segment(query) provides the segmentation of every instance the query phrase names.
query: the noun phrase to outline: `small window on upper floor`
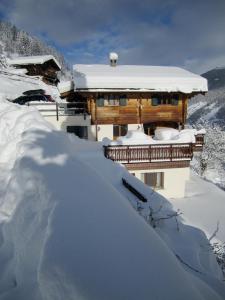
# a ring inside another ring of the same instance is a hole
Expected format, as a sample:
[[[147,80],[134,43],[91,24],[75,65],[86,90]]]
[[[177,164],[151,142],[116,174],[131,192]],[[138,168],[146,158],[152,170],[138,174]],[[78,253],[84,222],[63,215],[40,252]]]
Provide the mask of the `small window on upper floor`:
[[[104,105],[104,96],[103,95],[99,95],[96,101],[97,108],[98,107],[103,107]]]
[[[177,94],[153,94],[151,100],[152,106],[165,105],[171,105],[175,106],[178,105],[179,99],[179,95]]]
[[[126,95],[121,95],[119,98],[119,105],[122,106],[127,106],[127,99]]]
[[[109,95],[105,95],[104,100],[104,105],[107,106],[119,106],[119,97],[116,95],[113,94]]]

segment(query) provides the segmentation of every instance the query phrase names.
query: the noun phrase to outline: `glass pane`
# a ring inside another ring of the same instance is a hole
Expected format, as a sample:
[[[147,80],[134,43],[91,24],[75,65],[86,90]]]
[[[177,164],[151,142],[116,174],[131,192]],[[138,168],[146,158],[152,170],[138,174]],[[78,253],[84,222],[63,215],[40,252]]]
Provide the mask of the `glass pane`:
[[[119,136],[119,125],[113,125],[113,134],[114,138],[115,138]]]
[[[156,106],[160,104],[160,101],[159,96],[155,95],[152,97],[152,106]]]
[[[128,130],[128,126],[126,125],[120,125],[120,134],[121,136],[125,136],[126,135]]]
[[[174,94],[173,96],[172,94],[171,103],[173,105],[178,105],[179,99],[179,95]]]
[[[119,100],[119,105],[122,106],[126,106],[127,104],[127,100],[126,95],[122,96],[121,96]]]
[[[149,186],[153,188],[163,188],[163,181],[164,177],[162,172],[159,172],[155,173],[141,173],[143,174],[142,177],[144,174],[144,183]]]
[[[104,98],[103,97],[99,97],[96,102],[98,108],[99,107],[103,107],[104,105]]]

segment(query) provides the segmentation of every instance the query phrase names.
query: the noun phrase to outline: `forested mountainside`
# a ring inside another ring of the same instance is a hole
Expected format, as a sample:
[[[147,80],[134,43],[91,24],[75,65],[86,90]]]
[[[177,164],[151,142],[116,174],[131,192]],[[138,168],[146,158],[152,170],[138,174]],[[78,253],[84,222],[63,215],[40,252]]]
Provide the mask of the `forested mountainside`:
[[[48,54],[53,55],[62,66],[62,72],[64,76],[69,76],[69,68],[65,61],[63,55],[59,53],[56,49],[48,45],[36,37],[30,35],[24,31],[19,29],[14,25],[8,22],[0,21],[0,54],[7,56],[25,56],[44,55]]]
[[[208,79],[209,92],[205,95],[199,95],[192,98],[189,103],[188,118],[190,125],[200,128],[204,127],[207,131],[206,136],[206,142],[203,153],[197,160],[194,165],[195,170],[208,179],[216,183],[223,188],[225,188],[225,68],[216,68],[211,70],[206,73],[202,74],[202,76]]]
[[[225,87],[225,66],[223,67],[218,67],[207,72],[202,74],[202,76],[206,78],[208,81],[209,90],[212,90]]]

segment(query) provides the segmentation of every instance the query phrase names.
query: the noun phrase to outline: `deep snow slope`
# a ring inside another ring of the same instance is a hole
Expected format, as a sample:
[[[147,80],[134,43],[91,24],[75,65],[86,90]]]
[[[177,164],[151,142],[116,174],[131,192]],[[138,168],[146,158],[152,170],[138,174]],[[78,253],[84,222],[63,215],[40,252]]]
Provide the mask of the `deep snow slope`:
[[[183,213],[183,217],[187,223],[198,227],[202,229],[206,233],[209,239],[216,232],[215,238],[221,242],[225,242],[225,191],[224,191],[212,183],[205,180],[193,173],[189,182],[187,182],[186,189],[185,197],[180,199],[170,199],[176,209],[180,209]],[[218,225],[218,231],[217,228],[217,223]]]
[[[18,106],[3,100],[0,103],[0,274],[0,299],[31,299],[35,300],[80,299],[90,300],[141,299],[225,299],[225,292],[222,274],[210,249],[205,234],[200,230],[191,226],[183,225],[179,217],[174,213],[169,202],[136,179],[122,167],[104,158],[100,143],[87,142],[62,132],[56,131],[46,123],[36,110],[29,107]],[[148,203],[143,203],[123,187],[121,178],[124,177],[148,198]]]
[[[193,98],[189,101],[188,114],[188,121],[192,127],[201,128],[206,128],[206,142],[202,156],[196,156],[193,166],[196,172],[200,175],[225,189],[225,68],[214,68],[201,76],[208,78],[209,92],[205,95],[199,95]],[[201,163],[203,163],[204,171],[201,167]]]

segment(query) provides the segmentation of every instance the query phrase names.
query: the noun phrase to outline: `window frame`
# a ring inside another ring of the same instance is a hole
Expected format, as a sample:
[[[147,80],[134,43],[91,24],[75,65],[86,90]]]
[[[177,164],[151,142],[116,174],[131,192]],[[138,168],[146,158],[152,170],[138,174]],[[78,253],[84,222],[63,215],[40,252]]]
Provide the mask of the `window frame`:
[[[160,94],[154,93],[156,94],[152,94],[151,99],[151,106],[163,106],[167,105],[172,106],[178,106],[180,97],[179,98],[179,94],[175,93],[164,94]]]
[[[164,172],[144,172],[146,173],[141,173],[141,180],[147,185],[153,189],[157,190],[161,190],[164,189]],[[153,183],[155,180],[156,184],[154,185],[148,184],[152,181]],[[148,176],[152,176],[153,178],[147,178]],[[155,179],[153,176],[155,175]]]

